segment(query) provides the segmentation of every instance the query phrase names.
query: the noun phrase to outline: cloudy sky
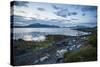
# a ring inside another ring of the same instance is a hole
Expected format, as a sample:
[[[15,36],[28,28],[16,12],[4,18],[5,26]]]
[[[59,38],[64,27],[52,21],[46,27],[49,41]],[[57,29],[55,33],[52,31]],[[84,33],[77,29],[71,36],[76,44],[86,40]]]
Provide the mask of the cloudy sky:
[[[13,16],[13,22],[15,26],[23,26],[35,23],[47,24],[52,25],[57,25],[62,27],[65,26],[78,24],[85,23],[96,23],[97,21],[97,7],[95,6],[78,5],[76,5],[63,4],[47,3],[39,3],[33,2],[17,1],[13,1],[11,4],[12,11],[11,16],[12,18]]]

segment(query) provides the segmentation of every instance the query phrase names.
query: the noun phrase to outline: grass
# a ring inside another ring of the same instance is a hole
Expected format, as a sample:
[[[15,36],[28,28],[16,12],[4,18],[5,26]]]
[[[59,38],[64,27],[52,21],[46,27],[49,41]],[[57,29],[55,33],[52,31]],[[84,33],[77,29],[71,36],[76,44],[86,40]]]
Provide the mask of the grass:
[[[49,46],[53,46],[52,43],[56,42],[55,42],[63,39],[66,38],[65,36],[61,36],[61,35],[48,35],[48,36],[46,36],[47,37],[45,41],[35,42],[35,41],[24,41],[25,40],[19,39],[19,40],[13,40],[13,45],[15,46],[13,48],[14,48],[14,52],[16,56],[16,52],[19,53],[18,55],[20,55],[22,53],[23,54],[22,52],[24,52],[24,53],[26,52],[29,51],[29,50],[33,52],[42,48],[48,48]],[[20,52],[21,52],[21,53]]]
[[[97,32],[95,28],[94,30],[92,29],[89,30],[88,28],[88,31],[92,31],[92,34],[87,37],[87,40],[83,47],[80,47],[82,48],[78,51],[76,51],[66,52],[64,55],[64,61],[65,63],[70,62],[77,62],[90,61],[96,61],[97,59]],[[86,31],[86,30],[85,29],[85,31]]]
[[[89,46],[83,48],[82,47],[80,51],[66,52],[64,55],[64,62],[77,62],[90,61],[96,61],[97,59],[97,52],[96,48]]]

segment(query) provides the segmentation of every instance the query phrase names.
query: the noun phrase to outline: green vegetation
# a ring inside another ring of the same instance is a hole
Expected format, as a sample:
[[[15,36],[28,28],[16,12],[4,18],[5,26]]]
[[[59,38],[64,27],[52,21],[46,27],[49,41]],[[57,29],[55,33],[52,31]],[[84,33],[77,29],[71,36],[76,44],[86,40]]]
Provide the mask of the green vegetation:
[[[48,47],[53,46],[52,43],[56,43],[55,42],[63,39],[64,37],[65,39],[65,36],[57,35],[47,35],[49,36],[45,36],[47,37],[45,41],[36,42],[34,41],[25,41],[21,39],[17,40],[13,40],[13,43],[14,47],[13,45],[14,50],[13,50],[15,55],[19,55],[27,52],[31,52],[29,51],[33,52],[40,49],[45,48],[50,48]]]
[[[25,53],[25,52],[29,51],[33,51],[37,50],[41,48],[46,48],[50,46],[50,44],[52,41],[53,40],[49,39],[45,41],[38,42],[30,41],[26,41],[19,39],[20,40],[15,40],[13,41],[14,47],[14,53],[18,53],[18,55],[21,54]],[[23,52],[23,53],[22,53],[22,52]]]
[[[75,62],[88,61],[96,61],[97,59],[97,53],[96,48],[89,46],[82,48],[80,51],[68,52],[64,54],[64,59],[65,57],[64,62]]]
[[[88,61],[96,61],[97,59],[97,35],[96,28],[94,29],[89,29],[87,30],[92,32],[92,34],[87,37],[87,39],[86,43],[84,43],[83,47],[80,47],[82,48],[78,51],[76,51],[66,52],[64,55],[64,62],[75,62]],[[85,31],[86,31],[86,30],[85,29]]]
[[[97,47],[97,36],[95,35],[91,36],[88,38],[89,45],[90,43],[93,47]]]

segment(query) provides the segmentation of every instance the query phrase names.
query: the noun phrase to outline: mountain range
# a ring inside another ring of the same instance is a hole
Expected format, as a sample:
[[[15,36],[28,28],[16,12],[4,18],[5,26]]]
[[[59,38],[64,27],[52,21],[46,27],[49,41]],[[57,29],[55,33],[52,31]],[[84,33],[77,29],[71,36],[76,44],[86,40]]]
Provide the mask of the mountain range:
[[[31,24],[26,26],[12,26],[15,28],[59,28],[59,26],[53,25],[49,25],[37,23],[33,23],[35,24]]]

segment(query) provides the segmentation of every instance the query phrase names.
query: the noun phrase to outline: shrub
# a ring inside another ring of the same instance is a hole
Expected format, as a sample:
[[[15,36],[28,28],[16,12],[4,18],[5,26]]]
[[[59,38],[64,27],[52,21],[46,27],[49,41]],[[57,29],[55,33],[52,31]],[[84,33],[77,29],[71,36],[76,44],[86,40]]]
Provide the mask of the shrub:
[[[90,43],[93,47],[97,47],[97,36],[95,35],[91,36],[88,38],[89,45]]]
[[[88,61],[96,61],[97,59],[97,52],[96,48],[89,46],[82,48],[80,51],[68,52],[67,51],[64,55],[64,62],[75,62]]]

